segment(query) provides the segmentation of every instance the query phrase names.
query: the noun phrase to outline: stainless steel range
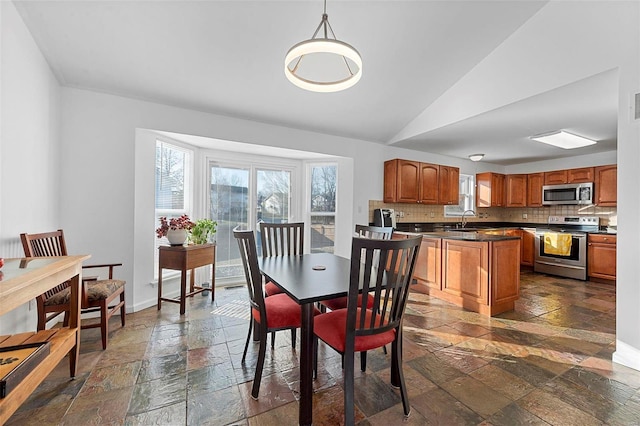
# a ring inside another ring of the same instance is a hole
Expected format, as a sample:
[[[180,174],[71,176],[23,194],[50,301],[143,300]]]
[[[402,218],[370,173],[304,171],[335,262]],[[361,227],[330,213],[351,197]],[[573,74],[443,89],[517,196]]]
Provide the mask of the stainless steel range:
[[[549,216],[547,227],[536,228],[534,271],[582,280],[587,280],[587,233],[599,230],[599,218],[595,216]]]

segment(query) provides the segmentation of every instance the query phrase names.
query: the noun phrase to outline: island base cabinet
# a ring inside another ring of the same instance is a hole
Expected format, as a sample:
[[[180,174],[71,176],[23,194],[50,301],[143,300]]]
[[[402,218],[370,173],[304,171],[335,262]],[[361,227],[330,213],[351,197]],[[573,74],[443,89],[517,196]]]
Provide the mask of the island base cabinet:
[[[414,272],[416,283],[411,289],[455,304],[464,308],[484,315],[491,316],[514,309],[515,301],[519,298],[520,280],[520,240],[514,239],[487,242],[441,239],[424,237]]]
[[[428,288],[433,288],[439,290],[441,289],[441,239],[435,238],[429,238],[423,237],[421,244],[419,254],[414,269],[414,274],[415,284],[413,288],[417,292],[428,293]]]
[[[443,240],[442,275],[443,292],[462,298],[463,302],[462,307],[472,309],[477,305],[487,305],[489,301],[487,290],[489,242],[473,242],[454,240]]]

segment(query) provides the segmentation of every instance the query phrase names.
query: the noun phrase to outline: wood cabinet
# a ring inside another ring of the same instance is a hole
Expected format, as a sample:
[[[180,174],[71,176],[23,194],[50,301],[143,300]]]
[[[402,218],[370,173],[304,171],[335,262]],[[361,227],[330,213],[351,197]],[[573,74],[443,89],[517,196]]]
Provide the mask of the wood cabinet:
[[[564,170],[559,170],[547,172],[544,173],[544,184],[546,185],[561,184],[594,182],[594,167],[587,167],[585,168],[580,168]]]
[[[414,270],[414,278],[417,282],[416,285],[421,285],[439,290],[441,289],[441,239],[437,238],[431,238],[423,237],[421,244],[419,253]]]
[[[544,173],[533,173],[527,175],[527,207],[535,207],[542,206],[542,189],[544,182]]]
[[[568,176],[567,170],[558,170],[556,171],[544,172],[544,184],[547,185],[559,184],[563,184],[567,183],[567,174]]]
[[[595,168],[594,190],[595,194],[594,204],[601,206],[617,206],[617,165],[609,165],[596,167]]]
[[[505,204],[505,175],[489,172],[476,174],[476,207],[503,207]]]
[[[594,182],[594,167],[585,167],[587,168],[568,169],[567,183],[583,183]]]
[[[510,174],[505,177],[505,185],[506,198],[505,203],[506,207],[527,207],[527,190],[528,182],[526,174]]]
[[[458,204],[459,168],[399,159],[395,159],[384,162],[384,178],[383,201],[387,203],[449,204]]]
[[[453,303],[473,311],[489,316],[514,309],[515,300],[519,299],[520,243],[518,239],[509,239],[493,241],[473,241],[462,239],[439,238],[428,234],[424,236],[414,271],[415,284],[413,289]]]
[[[521,230],[521,265],[528,266],[534,266],[535,244],[535,229],[526,228]]]
[[[447,205],[457,205],[459,202],[459,168],[439,165],[439,172],[438,197],[438,204]]]
[[[588,263],[588,276],[591,278],[597,278],[607,280],[616,280],[616,258],[617,236],[613,234],[588,234],[588,241],[587,257]]]

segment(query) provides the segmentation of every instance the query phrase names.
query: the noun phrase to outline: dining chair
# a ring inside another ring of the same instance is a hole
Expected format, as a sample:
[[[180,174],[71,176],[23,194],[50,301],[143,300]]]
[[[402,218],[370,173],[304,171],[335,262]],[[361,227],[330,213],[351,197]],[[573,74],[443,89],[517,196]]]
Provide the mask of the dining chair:
[[[393,227],[383,227],[363,225],[357,225],[355,227],[355,232],[359,237],[373,239],[391,240],[393,232]],[[335,310],[342,309],[347,307],[347,297],[345,296],[321,302],[323,306],[331,310]],[[373,304],[373,297],[369,294],[367,301],[367,308],[371,308]],[[361,305],[364,292],[358,298],[358,304]]]
[[[113,264],[83,265],[82,269],[91,269],[100,268],[104,270],[108,269],[108,279],[100,279],[96,276],[87,277],[83,275],[81,294],[81,314],[100,311],[100,322],[82,325],[81,329],[95,328],[100,327],[103,351],[107,347],[108,335],[108,322],[112,315],[120,310],[121,326],[125,327],[125,281],[112,278],[114,267],[123,265],[121,263]],[[64,313],[63,325],[67,326],[70,309],[70,302],[71,290],[67,281],[36,297],[36,301],[38,316],[37,330],[45,330],[47,322]],[[52,232],[30,234],[24,233],[20,234],[25,257],[67,256],[67,249],[62,229]]]
[[[402,367],[402,321],[417,256],[422,238],[418,236],[400,240],[385,240],[354,237],[352,242],[350,275],[347,308],[320,314],[314,318],[314,335],[343,356],[344,366],[344,402],[345,424],[353,425],[355,421],[354,398],[354,352],[365,352],[391,343],[391,381],[393,386],[399,386],[401,394],[405,417],[411,413]],[[363,308],[358,305],[358,295],[362,292],[372,293],[375,304],[370,308]],[[317,350],[314,362],[314,372],[317,372]]]
[[[280,256],[302,255],[304,250],[304,222],[278,224],[261,222],[260,226],[262,257]],[[283,292],[275,284],[268,282],[265,286],[265,292],[267,296]]]
[[[276,294],[265,298],[263,292],[263,277],[259,267],[254,232],[249,230],[240,230],[237,228],[232,231],[238,243],[240,255],[246,279],[250,302],[251,314],[248,333],[241,362],[244,364],[252,331],[254,320],[259,336],[259,348],[258,359],[255,372],[251,395],[254,399],[258,398],[261,379],[265,357],[268,333],[286,329],[298,329],[301,325],[301,306],[284,293]],[[316,314],[321,313],[316,310]]]
[[[281,224],[260,222],[261,246],[263,257],[280,256],[299,256],[303,254],[304,248],[304,222],[286,223],[279,223]],[[282,290],[272,282],[266,282],[264,289],[266,297],[282,293]],[[291,331],[292,347],[295,347],[296,337],[296,330],[294,327]],[[275,331],[271,336],[271,343],[273,349],[275,346]]]

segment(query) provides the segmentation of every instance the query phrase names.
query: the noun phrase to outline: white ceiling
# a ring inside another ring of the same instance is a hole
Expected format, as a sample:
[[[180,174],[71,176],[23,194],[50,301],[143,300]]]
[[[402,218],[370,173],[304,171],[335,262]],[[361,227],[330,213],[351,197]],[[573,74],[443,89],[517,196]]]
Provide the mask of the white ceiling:
[[[21,1],[14,3],[61,84],[290,127],[382,143],[387,143],[413,120],[545,5],[545,1],[327,1],[328,18],[338,38],[355,46],[363,57],[363,78],[357,85],[343,92],[324,94],[307,92],[290,84],[283,75],[284,55],[293,44],[311,37],[320,20],[323,6],[320,0],[277,1]],[[393,145],[462,158],[477,152],[486,153],[486,161],[506,165],[616,149],[617,83],[615,72],[607,72],[399,142]],[[569,152],[530,141],[527,136],[561,128],[597,138],[601,143]]]

